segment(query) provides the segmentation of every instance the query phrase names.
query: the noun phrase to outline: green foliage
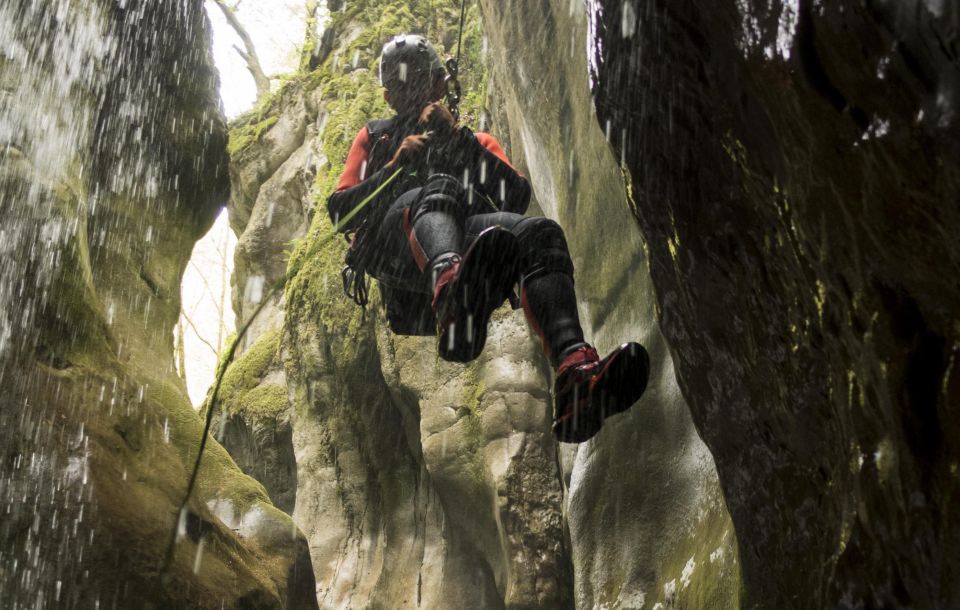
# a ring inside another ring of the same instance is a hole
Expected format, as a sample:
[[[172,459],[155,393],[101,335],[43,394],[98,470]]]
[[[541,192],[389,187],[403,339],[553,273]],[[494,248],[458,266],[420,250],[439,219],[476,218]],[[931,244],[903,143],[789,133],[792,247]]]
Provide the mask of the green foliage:
[[[467,11],[465,19],[460,64],[460,78],[463,89],[463,98],[460,105],[461,117],[461,123],[476,129],[480,128],[482,122],[481,118],[486,112],[487,87],[488,81],[487,61],[485,57],[483,29],[479,6],[474,4]],[[455,47],[451,51],[452,55],[456,53]]]

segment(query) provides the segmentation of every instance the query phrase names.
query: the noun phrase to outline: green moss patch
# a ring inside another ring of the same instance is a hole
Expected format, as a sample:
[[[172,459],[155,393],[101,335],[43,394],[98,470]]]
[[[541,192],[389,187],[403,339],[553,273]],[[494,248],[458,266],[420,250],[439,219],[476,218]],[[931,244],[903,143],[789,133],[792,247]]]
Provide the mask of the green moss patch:
[[[228,151],[231,157],[238,155],[253,143],[258,142],[264,133],[271,127],[278,122],[279,117],[275,116],[270,116],[262,120],[251,124],[243,125],[235,128],[230,131],[228,146]]]
[[[277,415],[285,409],[287,404],[286,392],[282,385],[272,384],[260,384],[270,369],[281,365],[279,355],[281,332],[277,330],[265,332],[226,370],[220,390],[219,401],[224,411],[233,414],[243,412],[270,415]]]
[[[733,610],[740,607],[740,591],[739,562],[735,539],[728,519],[723,511],[715,506],[691,532],[685,539],[677,541],[658,569],[658,577],[654,589],[647,592],[646,601],[650,606],[682,610],[699,610],[705,608],[721,610]],[[614,573],[600,593],[599,605],[613,607],[622,601],[621,596],[626,592],[625,573]]]
[[[244,412],[251,413],[267,417],[277,417],[285,410],[288,404],[288,399],[286,387],[278,384],[262,384],[254,388],[244,395],[241,405]]]

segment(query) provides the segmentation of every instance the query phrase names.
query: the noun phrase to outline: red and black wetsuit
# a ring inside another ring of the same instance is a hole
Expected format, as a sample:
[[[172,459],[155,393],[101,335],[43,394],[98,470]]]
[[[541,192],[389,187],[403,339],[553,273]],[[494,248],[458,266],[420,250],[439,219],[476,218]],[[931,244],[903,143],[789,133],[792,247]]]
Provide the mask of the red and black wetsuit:
[[[421,167],[407,168],[402,178],[395,180],[357,214],[338,226],[338,231],[359,233],[357,258],[366,272],[379,279],[392,329],[400,334],[434,334],[435,323],[432,313],[429,274],[423,272],[437,256],[456,248],[463,252],[483,230],[498,225],[514,233],[520,246],[519,276],[523,305],[529,321],[544,341],[544,349],[553,360],[567,347],[583,341],[573,288],[573,266],[562,229],[554,221],[541,217],[524,217],[531,194],[529,182],[514,168],[494,136],[459,128],[442,145],[431,149]],[[418,132],[418,127],[396,119],[374,121],[360,130],[353,142],[336,190],[327,201],[328,212],[335,226],[389,179],[393,172],[384,167],[406,136]],[[430,220],[438,210],[426,210],[433,214],[421,215],[418,209],[420,191],[430,176],[438,173],[456,177],[464,187],[457,208],[439,211],[443,223]]]
[[[484,133],[473,134],[469,130],[461,128],[454,141],[445,151],[442,170],[459,178],[466,171],[466,179],[475,193],[481,196],[488,205],[484,208],[478,208],[478,212],[500,211],[524,214],[528,206],[530,195],[530,186],[526,179],[513,168],[499,143],[492,135]],[[374,121],[360,129],[351,146],[335,192],[330,196],[327,205],[331,219],[335,224],[381,185],[391,175],[384,167],[406,136],[418,132],[417,127],[405,124],[397,117],[384,121]],[[384,192],[348,222],[338,228],[342,231],[352,231],[360,227],[370,211],[385,201],[393,202],[399,193],[416,187],[426,177],[422,175],[418,180],[405,179]],[[371,139],[371,128],[375,133]]]

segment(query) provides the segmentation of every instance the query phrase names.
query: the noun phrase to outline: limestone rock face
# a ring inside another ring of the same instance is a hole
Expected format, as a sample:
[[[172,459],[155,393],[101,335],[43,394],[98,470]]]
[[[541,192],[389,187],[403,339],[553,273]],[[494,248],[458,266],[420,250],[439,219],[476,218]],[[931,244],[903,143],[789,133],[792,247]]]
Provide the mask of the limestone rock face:
[[[239,319],[247,318],[264,297],[270,301],[244,341],[245,349],[226,375],[223,401],[224,443],[246,472],[261,479],[276,504],[292,503],[292,516],[308,538],[321,608],[563,608],[572,606],[572,581],[562,513],[562,488],[555,443],[549,431],[548,368],[520,313],[504,309],[496,314],[483,356],[467,367],[439,362],[432,338],[397,337],[387,329],[376,287],[365,314],[343,295],[340,275],[345,243],[334,236],[324,206],[355,135],[367,119],[389,116],[372,69],[387,36],[427,23],[433,40],[449,41],[456,13],[444,2],[368,2],[365,6],[349,5],[329,23],[330,55],[315,71],[286,85],[266,106],[239,121],[231,130],[232,219],[241,234],[234,281]],[[249,285],[269,286],[286,279],[283,292],[246,290]],[[476,31],[465,38],[470,49],[480,48]]]
[[[628,339],[642,342],[651,354],[651,382],[645,395],[628,413],[610,419],[595,439],[567,450],[565,465],[569,482],[566,516],[571,534],[577,607],[648,608],[657,606],[683,608],[737,608],[739,581],[736,540],[722,497],[713,461],[694,426],[675,379],[671,355],[657,325],[654,298],[646,253],[630,208],[624,175],[592,109],[585,56],[587,15],[581,2],[482,2],[490,41],[491,85],[501,128],[508,134],[516,159],[530,179],[543,214],[557,220],[564,228],[575,264],[578,301],[587,336],[603,353]]]
[[[422,605],[428,607],[734,608],[738,606],[739,576],[736,541],[710,455],[696,431],[674,377],[671,358],[657,325],[648,267],[622,172],[592,110],[585,53],[588,16],[576,3],[483,3],[492,112],[484,120],[532,182],[540,211],[564,225],[575,261],[582,316],[589,338],[605,351],[630,338],[645,343],[655,364],[647,396],[629,413],[613,418],[593,442],[559,448],[549,435],[550,372],[518,313],[501,312],[492,325],[487,351],[467,368],[439,362],[431,339],[396,337],[386,329],[375,290],[365,318],[340,292],[341,239],[332,240],[322,205],[335,180],[350,141],[363,121],[386,112],[369,70],[383,41],[371,34],[370,14],[347,14],[332,24],[330,59],[315,73],[286,86],[267,106],[234,125],[232,139],[233,219],[242,232],[235,283],[241,319],[258,305],[243,288],[259,275],[266,286],[282,279],[283,244],[301,239],[287,264],[287,288],[271,297],[265,322],[258,321],[245,341],[247,351],[227,375],[225,444],[247,472],[261,478],[276,503],[287,502],[291,482],[295,484],[294,519],[309,538],[321,607]],[[282,378],[288,393],[267,405],[259,397]],[[282,436],[259,437],[259,430],[283,431]],[[270,473],[296,471],[293,480]],[[408,28],[392,22],[390,32]]]
[[[216,76],[209,61],[209,37],[200,1],[35,3],[15,0],[0,5],[0,209],[4,218],[0,241],[0,471],[0,604],[4,607],[315,608],[307,544],[288,517],[271,505],[261,485],[241,472],[220,445],[209,444],[194,496],[182,515],[177,515],[203,428],[173,367],[172,330],[179,312],[179,283],[193,244],[210,226],[227,193],[226,129],[216,105]],[[167,571],[161,574],[167,546],[179,523],[179,536]]]
[[[598,120],[628,168],[640,226],[647,245],[661,327],[674,356],[677,376],[699,431],[713,454],[739,543],[746,608],[944,608],[960,606],[957,547],[960,530],[950,513],[957,500],[957,369],[960,250],[954,237],[960,228],[957,109],[960,80],[955,5],[926,2],[622,2],[614,0],[591,3],[591,48]]]

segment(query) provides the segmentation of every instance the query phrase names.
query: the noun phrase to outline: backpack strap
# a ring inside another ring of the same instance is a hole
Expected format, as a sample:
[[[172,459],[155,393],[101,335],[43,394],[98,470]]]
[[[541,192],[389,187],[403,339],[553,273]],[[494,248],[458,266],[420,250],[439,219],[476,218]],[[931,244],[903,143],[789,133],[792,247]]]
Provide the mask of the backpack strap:
[[[371,120],[366,124],[370,146],[367,157],[367,170],[365,174],[369,175],[383,167],[393,155],[399,143],[395,141],[396,122],[395,118]]]

